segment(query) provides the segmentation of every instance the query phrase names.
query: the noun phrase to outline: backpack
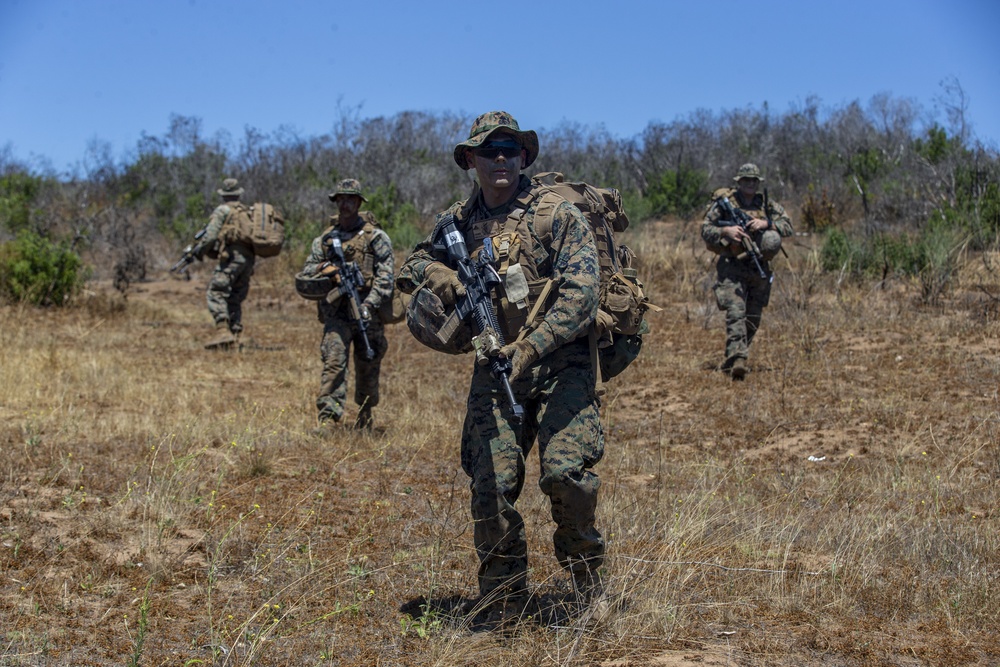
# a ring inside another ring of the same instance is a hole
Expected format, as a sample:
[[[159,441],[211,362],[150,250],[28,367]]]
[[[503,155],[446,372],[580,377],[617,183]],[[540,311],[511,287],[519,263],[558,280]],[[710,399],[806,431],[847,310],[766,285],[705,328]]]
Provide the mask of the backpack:
[[[280,253],[283,245],[285,234],[284,220],[282,214],[272,205],[258,201],[251,207],[250,212],[251,227],[249,235],[255,255],[266,258],[276,256]]]
[[[643,286],[633,265],[636,255],[630,248],[616,241],[615,232],[624,232],[630,225],[619,192],[615,189],[599,188],[586,183],[565,181],[563,174],[556,172],[544,172],[534,176],[531,180],[542,187],[535,191],[539,198],[552,191],[576,206],[590,223],[596,240],[600,269],[599,308],[612,317],[611,338],[598,341],[598,354],[602,378],[609,379],[621,373],[641,352],[642,335],[650,330],[643,316],[647,310],[660,311],[658,307],[649,302]]]

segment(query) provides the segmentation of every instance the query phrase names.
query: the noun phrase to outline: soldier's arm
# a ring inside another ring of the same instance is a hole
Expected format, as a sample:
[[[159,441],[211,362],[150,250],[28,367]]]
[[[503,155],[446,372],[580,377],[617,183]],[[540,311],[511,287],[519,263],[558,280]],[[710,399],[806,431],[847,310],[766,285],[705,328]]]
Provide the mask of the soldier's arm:
[[[772,227],[783,237],[787,237],[793,235],[793,230],[791,221],[784,208],[778,202],[770,201],[768,211]]]
[[[372,241],[372,249],[375,255],[373,285],[369,293],[365,298],[365,303],[373,310],[377,310],[382,303],[391,299],[394,287],[394,260],[391,242],[387,234],[381,230],[377,230]]]
[[[710,249],[722,250],[727,245],[723,243],[724,236],[723,233],[723,228],[718,224],[721,217],[721,211],[716,199],[709,207],[706,213],[701,229],[701,235],[703,240]]]
[[[407,294],[412,294],[424,280],[427,266],[435,262],[442,262],[443,258],[436,255],[433,250],[432,239],[433,231],[430,235],[418,244],[404,262],[396,279],[396,288]],[[449,214],[454,214],[461,210],[462,202],[458,202],[446,211],[437,215],[436,222]]]
[[[222,227],[230,213],[230,208],[224,204],[217,207],[213,212],[210,217],[209,223],[206,228],[206,233],[201,242],[204,246],[215,242],[219,237]]]
[[[586,334],[597,314],[599,295],[599,263],[596,245],[591,227],[578,209],[567,202],[562,202],[554,212],[552,229],[553,239],[550,251],[553,273],[555,300],[540,323],[525,339],[537,351],[539,359],[561,346]]]
[[[303,267],[302,272],[307,275],[314,275],[318,273],[319,265],[326,261],[321,242],[323,237],[318,237],[313,240],[310,253]]]

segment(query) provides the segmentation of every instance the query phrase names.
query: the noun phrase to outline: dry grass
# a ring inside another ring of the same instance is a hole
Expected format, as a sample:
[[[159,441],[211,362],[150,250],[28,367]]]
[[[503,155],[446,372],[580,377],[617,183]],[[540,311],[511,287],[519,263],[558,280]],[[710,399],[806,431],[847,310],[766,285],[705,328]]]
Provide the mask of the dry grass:
[[[536,593],[554,608],[510,634],[478,631],[450,610],[475,590],[466,480],[459,467],[457,441],[471,361],[417,349],[403,326],[391,327],[376,429],[370,436],[345,429],[316,434],[313,408],[320,332],[313,310],[290,290],[291,264],[263,262],[245,312],[253,345],[240,354],[208,354],[199,345],[210,329],[203,303],[204,280],[148,283],[122,303],[99,290],[70,311],[0,310],[0,665],[685,665],[988,665],[1000,662],[1000,537],[1000,442],[998,276],[982,258],[969,258],[951,301],[934,310],[917,306],[918,285],[845,285],[816,273],[814,252],[800,242],[779,265],[774,294],[752,354],[749,381],[735,385],[715,370],[722,348],[722,320],[711,299],[711,258],[674,226],[652,224],[628,239],[647,263],[643,275],[660,306],[640,361],[607,387],[603,411],[607,442],[599,520],[609,541],[608,582],[621,607],[596,628],[568,612],[569,585],[552,558],[547,502],[532,482],[520,502],[526,520]],[[413,621],[398,609],[423,595],[430,613]]]

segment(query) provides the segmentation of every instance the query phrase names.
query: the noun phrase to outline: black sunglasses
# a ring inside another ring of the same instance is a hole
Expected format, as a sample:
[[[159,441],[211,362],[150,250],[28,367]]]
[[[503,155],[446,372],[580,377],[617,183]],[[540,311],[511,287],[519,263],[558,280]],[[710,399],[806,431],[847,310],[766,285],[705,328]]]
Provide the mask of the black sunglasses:
[[[496,159],[498,155],[502,155],[507,159],[512,159],[521,155],[522,147],[514,142],[491,142],[475,149],[474,151],[477,156],[487,159]]]

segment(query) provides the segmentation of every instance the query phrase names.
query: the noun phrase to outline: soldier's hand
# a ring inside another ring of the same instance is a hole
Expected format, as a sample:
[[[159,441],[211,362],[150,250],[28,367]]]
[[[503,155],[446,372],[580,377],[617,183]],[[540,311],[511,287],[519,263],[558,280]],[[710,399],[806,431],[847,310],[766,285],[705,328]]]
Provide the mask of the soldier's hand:
[[[744,238],[749,238],[742,228],[736,225],[730,225],[719,228],[722,237],[736,244],[741,244]]]
[[[595,321],[596,331],[598,338],[602,337],[606,332],[610,332],[614,324],[614,317],[603,309],[599,309]]]
[[[372,316],[370,307],[367,303],[363,303],[359,309],[361,319],[366,322],[370,322]]]
[[[523,374],[538,358],[538,354],[534,347],[526,340],[522,340],[505,346],[500,350],[500,354],[511,361],[512,369],[508,381],[513,382]]]
[[[757,218],[753,218],[747,226],[750,232],[756,232],[766,230],[769,228],[770,224],[766,219]]]
[[[466,290],[457,276],[457,272],[438,262],[432,262],[426,267],[424,275],[427,287],[440,298],[444,305],[454,305],[460,297],[465,296]]]

